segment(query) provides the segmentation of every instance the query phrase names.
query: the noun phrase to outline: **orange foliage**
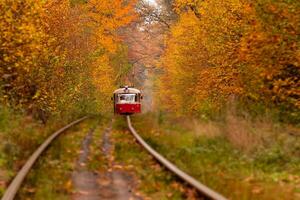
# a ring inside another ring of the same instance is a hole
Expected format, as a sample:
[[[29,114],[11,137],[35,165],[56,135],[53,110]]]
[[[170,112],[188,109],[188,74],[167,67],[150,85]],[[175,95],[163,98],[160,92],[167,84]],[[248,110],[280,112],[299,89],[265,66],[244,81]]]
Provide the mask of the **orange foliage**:
[[[189,0],[175,0],[174,7],[180,19],[173,25],[167,40],[167,47],[161,63],[165,71],[160,85],[166,92],[161,98],[167,108],[171,108],[180,112],[201,113],[205,105],[214,110],[219,110],[223,107],[227,100],[233,97],[245,103],[262,103],[267,107],[276,106],[284,112],[296,117],[300,107],[300,75],[299,52],[299,27],[300,17],[298,0],[288,3],[283,0],[276,2],[269,0],[261,0],[255,3],[247,0],[229,0],[211,1]]]
[[[92,0],[85,3],[75,3],[71,5],[69,0],[36,1],[32,0],[17,0],[15,1],[0,1],[0,29],[1,33],[0,40],[0,66],[1,102],[17,108],[24,108],[28,111],[38,114],[40,118],[44,118],[51,113],[59,113],[75,109],[78,114],[80,108],[84,112],[88,112],[87,106],[93,107],[91,111],[107,109],[106,105],[109,100],[110,92],[114,86],[118,70],[114,69],[112,57],[123,52],[119,50],[122,42],[118,37],[118,28],[127,25],[135,19],[134,0],[127,1],[119,0],[114,1],[106,0],[100,1]]]
[[[134,8],[136,0],[129,1],[125,4],[123,0],[108,1],[108,0],[100,2],[96,0],[92,0],[88,2],[88,9],[89,11],[88,16],[90,17],[89,22],[91,30],[92,28],[96,33],[95,42],[100,43],[105,48],[111,52],[115,52],[117,50],[116,41],[116,34],[117,36],[116,30],[121,27],[127,25],[133,21],[136,17],[136,13],[134,12]],[[96,24],[102,24],[100,26]]]

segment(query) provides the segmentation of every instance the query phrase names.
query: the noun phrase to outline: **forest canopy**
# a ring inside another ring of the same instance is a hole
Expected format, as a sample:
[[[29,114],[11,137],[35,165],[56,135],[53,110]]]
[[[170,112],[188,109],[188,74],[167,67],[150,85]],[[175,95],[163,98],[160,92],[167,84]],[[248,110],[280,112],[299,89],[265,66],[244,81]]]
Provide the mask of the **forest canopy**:
[[[300,2],[296,0],[289,1],[285,0],[260,0],[256,1],[240,0],[220,0],[216,1],[188,0],[175,0],[172,4],[178,18],[171,28],[167,38],[166,50],[161,64],[165,72],[160,82],[161,88],[166,92],[160,97],[168,109],[176,110],[180,113],[209,117],[214,112],[218,112],[224,109],[228,103],[233,101],[245,110],[255,114],[269,112],[276,113],[280,121],[299,122],[300,118],[300,51],[299,46],[300,40],[299,36],[300,30]]]
[[[101,112],[105,111],[111,92],[126,73],[120,63],[126,62],[126,49],[117,35],[118,29],[131,23],[136,17],[134,9],[135,0],[125,1],[121,0],[111,1],[107,0],[101,1],[92,0],[88,1],[50,0],[43,1],[27,0],[6,0],[0,2],[0,82],[1,86],[0,93],[1,104],[33,115],[44,121],[51,115],[66,112],[88,112],[94,110]]]

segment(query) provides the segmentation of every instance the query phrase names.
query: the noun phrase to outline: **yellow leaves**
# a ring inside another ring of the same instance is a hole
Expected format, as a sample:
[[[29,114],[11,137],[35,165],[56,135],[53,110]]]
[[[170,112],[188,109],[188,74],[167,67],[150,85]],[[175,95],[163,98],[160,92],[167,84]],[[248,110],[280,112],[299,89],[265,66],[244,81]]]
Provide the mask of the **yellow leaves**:
[[[11,57],[6,56],[5,55],[3,59],[5,62],[9,62],[10,58]]]
[[[1,1],[0,4],[1,9],[0,12],[0,51],[3,55],[0,59],[0,67],[1,65],[0,77],[3,77],[3,74],[13,74],[10,78],[5,79],[1,81],[3,84],[11,86],[6,88],[4,94],[9,100],[11,104],[21,105],[28,104],[34,98],[32,98],[34,91],[29,90],[31,86],[39,84],[36,76],[39,66],[39,62],[46,58],[47,49],[46,45],[40,43],[48,38],[42,29],[42,24],[39,18],[44,11],[42,7],[43,3],[30,0],[17,0],[15,1]]]
[[[136,0],[125,1],[126,3],[122,0],[117,0],[113,1],[105,0],[100,2],[96,0],[92,0],[88,2],[88,5],[87,9],[91,11],[86,15],[91,19],[88,19],[90,28],[95,29],[94,38],[95,36],[95,41],[101,45],[111,53],[115,53],[117,48],[118,38],[116,33],[117,29],[130,23],[136,18],[136,14],[134,10],[134,5],[135,7]]]
[[[104,56],[100,57],[94,62],[93,79],[94,82],[97,87],[99,92],[103,94],[110,95],[111,92],[113,87],[114,87],[114,81],[113,83],[114,77],[114,75],[113,68],[110,66],[109,61],[107,56]]]
[[[122,0],[117,0],[113,1],[105,0],[100,2],[96,0],[92,0],[90,1],[89,2],[89,7],[92,11],[91,15],[90,15],[92,19],[100,23],[106,28],[103,29],[114,30],[115,30],[120,27],[126,25],[131,22],[136,16],[135,12],[134,11],[134,7],[136,2],[135,0],[131,0],[126,3]]]
[[[59,110],[68,110],[77,103],[86,99],[90,100],[97,96],[97,101],[103,104],[111,94],[116,74],[112,66],[111,59],[117,52],[120,41],[117,35],[118,29],[132,22],[136,16],[134,8],[136,0],[127,1],[121,0],[111,1],[107,0],[101,1],[92,0],[82,4],[71,7],[69,0],[55,1],[15,0],[13,1],[0,1],[0,52],[4,55],[0,59],[0,78],[7,74],[13,75],[0,81],[8,88],[4,91],[5,101],[9,101],[13,105],[19,105],[24,108],[35,109],[41,109],[48,112],[55,110],[60,106]],[[100,51],[99,55],[93,55]]]
[[[32,98],[33,99],[38,99],[36,98],[40,97],[41,94],[39,89]]]
[[[72,180],[68,180],[64,185],[64,189],[69,192],[71,192],[73,188]]]
[[[240,26],[236,21],[238,17],[234,17],[233,12],[237,12],[244,5],[237,0],[212,2],[189,1],[175,1],[186,6],[196,6],[198,11],[201,11],[202,17],[199,19],[192,10],[180,13],[179,19],[175,26],[172,27],[170,36],[167,40],[167,47],[165,55],[163,58],[163,64],[166,73],[161,82],[161,86],[166,91],[162,96],[163,101],[170,107],[183,112],[193,112],[198,110],[203,102],[210,101],[214,104],[220,106],[221,102],[233,95],[240,95],[243,91],[239,70],[237,70],[236,61],[239,57],[235,52],[237,51],[235,43],[238,37]]]
[[[246,86],[249,93],[253,93],[258,96],[257,100],[267,102],[268,104],[272,103],[286,107],[290,109],[288,112],[297,109],[297,94],[294,93],[295,89],[300,86],[299,75],[299,64],[295,46],[295,42],[297,39],[294,35],[293,31],[286,31],[285,26],[292,27],[294,26],[294,22],[300,19],[296,17],[297,18],[286,20],[283,16],[287,17],[293,13],[293,11],[288,12],[287,5],[267,2],[259,6],[266,12],[262,21],[261,18],[260,13],[256,13],[252,9],[250,19],[256,21],[247,30],[242,38],[239,52],[241,61],[245,64],[247,72],[246,77],[248,81]]]
[[[176,0],[174,5],[175,11],[177,11],[179,13],[183,10],[184,10],[188,7],[198,7],[201,1],[202,2],[201,0],[200,0]]]
[[[117,45],[116,38],[112,36],[103,36],[99,39],[101,40],[98,40],[99,44],[109,52],[111,53],[115,53],[117,49]]]
[[[268,107],[272,101],[276,104],[286,106],[292,110],[299,108],[300,85],[299,74],[300,52],[297,46],[299,42],[295,35],[296,25],[299,18],[295,11],[295,3],[288,4],[267,1],[260,4],[238,0],[203,1],[189,0],[175,0],[175,7],[180,18],[172,27],[167,42],[167,47],[162,61],[162,65],[165,72],[159,86],[166,92],[160,96],[167,107],[184,112],[197,112],[204,102],[209,102],[215,106],[219,106],[231,96],[235,96],[256,101],[264,101]],[[195,11],[201,14],[200,18],[195,15]],[[260,10],[264,11],[263,15]]]

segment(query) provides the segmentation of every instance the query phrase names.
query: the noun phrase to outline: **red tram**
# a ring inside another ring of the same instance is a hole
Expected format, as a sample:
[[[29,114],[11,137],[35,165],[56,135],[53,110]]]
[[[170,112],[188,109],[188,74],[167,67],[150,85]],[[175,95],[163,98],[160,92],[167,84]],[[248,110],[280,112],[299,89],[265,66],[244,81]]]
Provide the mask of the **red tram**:
[[[123,115],[121,114],[127,115],[141,112],[141,102],[142,96],[140,90],[130,87],[126,86],[124,87],[122,87],[114,91],[113,95],[114,109],[114,113]]]

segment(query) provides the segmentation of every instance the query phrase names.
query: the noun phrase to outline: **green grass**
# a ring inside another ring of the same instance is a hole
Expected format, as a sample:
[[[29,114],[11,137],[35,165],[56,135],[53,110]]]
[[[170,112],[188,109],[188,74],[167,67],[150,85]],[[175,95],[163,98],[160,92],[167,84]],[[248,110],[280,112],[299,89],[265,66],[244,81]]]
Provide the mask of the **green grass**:
[[[47,135],[47,131],[41,131],[43,125],[34,121],[31,117],[26,117],[21,113],[15,112],[7,108],[0,106],[0,174],[2,174],[0,177],[0,182],[4,183],[3,182],[7,183],[14,176],[16,172],[24,163],[24,162],[30,155],[33,151]],[[0,184],[0,196],[2,196],[5,188],[4,189],[5,184]]]
[[[208,137],[204,135],[195,134],[193,130],[181,126],[179,121],[167,119],[163,120],[156,119],[152,114],[133,117],[133,125],[146,141],[159,152],[184,170],[205,184],[220,192],[231,199],[295,199],[300,198],[299,190],[300,180],[300,158],[296,156],[292,156],[291,152],[285,150],[283,146],[281,146],[279,141],[275,142],[267,147],[254,150],[251,153],[242,151],[230,143],[224,135],[212,137]],[[290,149],[294,149],[293,145],[290,145]],[[285,140],[280,142],[285,144]]]

